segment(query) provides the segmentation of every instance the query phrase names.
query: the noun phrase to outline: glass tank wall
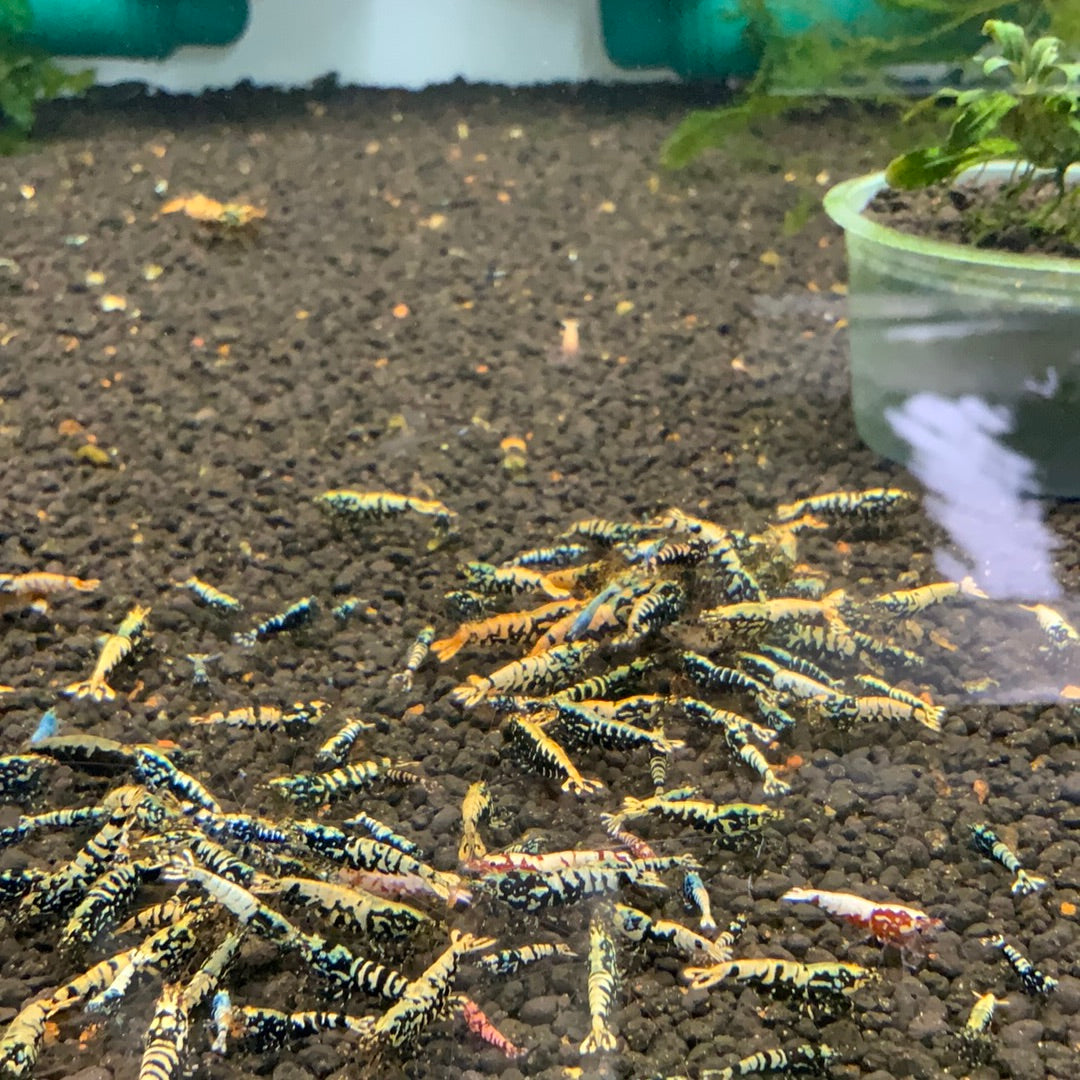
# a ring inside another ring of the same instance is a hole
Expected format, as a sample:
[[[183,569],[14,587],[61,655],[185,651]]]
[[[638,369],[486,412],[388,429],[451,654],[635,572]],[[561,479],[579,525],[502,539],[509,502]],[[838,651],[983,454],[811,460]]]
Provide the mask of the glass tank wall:
[[[832,96],[775,99],[754,75],[779,46],[744,34],[748,71],[620,73],[602,51],[613,18],[637,18],[650,63],[692,14],[698,57],[706,25],[753,11],[677,3],[433,6],[417,30],[394,4],[283,6],[266,0],[234,44],[180,51],[171,60],[59,59],[68,74],[94,67],[97,86],[25,112],[26,92],[58,88],[20,7],[0,43],[0,96],[12,153],[0,159],[0,684],[0,915],[0,1074],[92,1080],[177,1077],[645,1078],[821,1075],[865,1080],[1071,1080],[1080,1074],[1078,755],[1080,517],[1040,457],[1074,441],[1067,318],[1040,309],[1024,317],[1055,358],[1023,359],[1003,307],[939,314],[882,272],[856,301],[842,232],[820,208],[832,184],[877,170],[932,132],[900,124],[911,93],[836,80],[837,40],[818,55]],[[853,409],[851,344],[885,327],[875,370],[895,394],[873,414],[893,442],[883,446]],[[958,368],[988,356],[1021,404],[960,384],[921,352],[930,336]],[[1015,9],[968,11],[958,59],[979,49],[981,21]],[[903,196],[912,214],[954,212],[960,196]],[[819,23],[780,24],[793,66]],[[1076,305],[1069,253],[1049,286]],[[891,12],[897,42],[922,19]]]

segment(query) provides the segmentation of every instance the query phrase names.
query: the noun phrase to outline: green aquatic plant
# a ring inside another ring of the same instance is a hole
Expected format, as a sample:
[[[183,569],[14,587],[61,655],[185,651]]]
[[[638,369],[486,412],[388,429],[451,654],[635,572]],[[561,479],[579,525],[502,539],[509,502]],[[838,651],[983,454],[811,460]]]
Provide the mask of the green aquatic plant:
[[[1080,0],[1022,0],[1005,8],[998,0],[880,0],[880,8],[903,15],[911,31],[905,35],[879,36],[862,32],[837,20],[816,23],[797,33],[786,32],[766,0],[739,0],[748,50],[760,58],[756,72],[730,104],[690,112],[663,145],[660,159],[665,166],[678,170],[695,161],[704,151],[720,147],[746,156],[739,144],[754,140],[776,118],[832,100],[859,101],[898,105],[904,98],[901,86],[887,72],[890,65],[930,58],[959,59],[985,19],[1005,11],[1024,26],[1042,28],[1069,43],[1080,42]]]
[[[1012,174],[987,205],[980,205],[973,216],[975,241],[1021,228],[1033,236],[1053,234],[1074,243],[1080,242],[1080,214],[1077,207],[1077,188],[1067,185],[1067,171],[1080,160],[1080,61],[1072,57],[1062,40],[1049,34],[1032,40],[1020,25],[1000,20],[988,20],[983,28],[992,45],[979,58],[986,83],[967,90],[943,89],[916,108],[942,100],[953,101],[945,141],[900,155],[886,169],[886,179],[893,188],[916,189],[953,181],[965,170],[995,159],[1015,163]]]
[[[26,43],[22,37],[32,24],[32,12],[26,0],[0,0],[0,153],[10,153],[24,144],[33,127],[38,104],[65,94],[79,94],[93,84],[94,76],[91,70],[70,73],[58,66],[46,52]]]

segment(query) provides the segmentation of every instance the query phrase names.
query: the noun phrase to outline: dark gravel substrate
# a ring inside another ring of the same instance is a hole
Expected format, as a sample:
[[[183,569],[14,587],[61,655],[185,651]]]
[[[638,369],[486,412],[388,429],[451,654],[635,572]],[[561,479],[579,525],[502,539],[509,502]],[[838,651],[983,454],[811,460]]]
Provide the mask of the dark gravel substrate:
[[[414,633],[428,621],[449,630],[442,599],[462,558],[499,559],[550,540],[576,516],[634,519],[671,503],[727,524],[759,527],[777,501],[825,489],[913,483],[859,445],[848,411],[840,236],[820,219],[790,238],[780,220],[823,168],[836,180],[877,165],[876,119],[825,116],[791,123],[777,148],[797,179],[717,159],[680,176],[657,176],[657,148],[688,104],[677,89],[524,92],[455,87],[419,94],[348,92],[324,101],[265,93],[63,107],[50,115],[48,137],[33,153],[0,162],[0,295],[0,444],[3,450],[2,570],[54,569],[103,579],[97,596],[59,599],[49,615],[3,616],[0,680],[20,689],[6,709],[5,751],[19,749],[58,689],[90,671],[97,635],[109,631],[136,601],[153,605],[151,653],[117,675],[115,704],[60,703],[64,731],[181,744],[186,766],[232,807],[280,815],[285,807],[255,786],[267,777],[307,767],[322,736],[236,735],[186,726],[185,716],[218,707],[324,698],[342,715],[391,718],[362,750],[421,762],[434,790],[380,790],[364,807],[417,839],[441,868],[456,863],[460,799],[471,780],[488,778],[499,810],[490,840],[501,845],[539,827],[556,847],[601,840],[596,813],[649,788],[644,759],[589,752],[582,766],[609,790],[584,804],[499,759],[501,739],[484,718],[461,717],[444,693],[485,660],[471,654],[449,673],[425,667],[409,696],[387,688]],[[731,855],[669,828],[641,826],[665,850],[692,850],[704,859],[715,911],[751,914],[737,953],[883,963],[882,976],[846,1016],[818,1021],[751,991],[682,992],[675,959],[624,949],[619,1052],[605,1062],[578,1059],[588,1020],[583,962],[541,966],[502,984],[465,969],[460,983],[530,1055],[510,1065],[452,1024],[442,1025],[413,1058],[379,1073],[425,1078],[675,1074],[720,1066],[757,1049],[823,1039],[843,1052],[837,1077],[1074,1080],[1080,1073],[1076,721],[1061,707],[968,704],[962,684],[1005,671],[1044,670],[1052,686],[1079,681],[1014,614],[953,609],[925,619],[927,668],[915,679],[953,706],[942,735],[877,724],[846,734],[804,723],[771,757],[801,756],[780,820],[761,848]],[[805,553],[860,595],[932,579],[936,527],[916,511],[879,535],[815,538]],[[824,915],[776,903],[787,886],[809,884],[918,904],[947,923],[916,969]],[[66,1017],[34,1075],[99,1080],[134,1078],[156,988],[145,985],[81,1047],[79,1016]],[[246,653],[228,644],[228,625],[171,585],[195,572],[242,599],[260,617],[312,593],[328,607],[354,592],[370,610],[340,630],[330,618]],[[460,512],[460,542],[429,553],[422,521],[377,525],[355,537],[335,530],[310,502],[321,489],[344,486],[430,493]],[[199,1022],[191,1061],[200,1077],[296,1079],[360,1074],[348,1036],[316,1038],[273,1056],[210,1054]],[[55,951],[55,924],[9,932],[0,942],[0,1018],[81,968]],[[266,205],[268,218],[254,243],[209,243],[183,216],[158,217],[158,181],[173,195],[194,191]],[[307,1009],[321,1002],[317,980],[261,945],[232,977],[235,1002]],[[696,754],[678,759],[672,781],[701,784],[713,798],[759,801],[762,790],[713,743],[690,737]],[[535,928],[485,903],[452,920],[517,944],[544,935],[587,946],[585,911],[544,918]],[[1009,895],[1009,875],[969,849],[967,824],[988,820],[1054,888],[1021,900]],[[988,1063],[969,1067],[955,1041],[974,996],[989,989],[1005,997]],[[1047,1000],[1030,997],[978,937],[1000,929],[1061,985]],[[65,768],[51,773],[38,806],[91,804],[103,783]],[[1063,583],[1074,593],[1079,559],[1074,506],[1051,508]],[[51,836],[4,851],[2,866],[70,859],[72,837]],[[192,691],[185,653],[222,650],[210,695]],[[115,457],[108,469],[75,458],[74,419]],[[634,892],[631,902],[688,921],[675,893]],[[525,471],[505,471],[499,445],[506,435],[529,439]],[[439,947],[437,940],[386,958],[414,974]],[[581,351],[568,358],[559,349],[561,319],[580,319]],[[105,293],[125,297],[126,312],[101,310]]]

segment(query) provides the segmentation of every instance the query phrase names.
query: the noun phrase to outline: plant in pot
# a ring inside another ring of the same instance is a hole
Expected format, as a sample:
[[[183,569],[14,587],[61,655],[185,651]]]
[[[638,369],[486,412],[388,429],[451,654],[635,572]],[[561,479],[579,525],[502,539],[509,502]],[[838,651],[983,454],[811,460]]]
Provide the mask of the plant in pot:
[[[1033,40],[1016,24],[992,19],[983,26],[991,44],[978,57],[984,82],[968,90],[943,90],[927,101],[950,100],[948,132],[941,143],[900,155],[884,171],[837,184],[825,197],[825,211],[844,228],[848,253],[852,390],[856,423],[867,444],[886,456],[905,463],[931,443],[961,457],[966,449],[961,431],[942,431],[959,414],[983,416],[1022,467],[1021,489],[1030,494],[1080,496],[1080,187],[1072,166],[1080,160],[1080,64],[1067,59],[1061,40],[1048,35]]]

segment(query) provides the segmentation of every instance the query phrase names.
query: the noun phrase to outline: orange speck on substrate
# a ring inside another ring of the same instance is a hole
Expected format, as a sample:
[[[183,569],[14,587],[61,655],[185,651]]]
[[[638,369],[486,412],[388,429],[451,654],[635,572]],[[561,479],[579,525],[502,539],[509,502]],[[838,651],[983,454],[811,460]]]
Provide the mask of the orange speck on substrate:
[[[785,760],[785,767],[792,770],[800,768],[804,764],[804,760],[799,754],[792,754]]]
[[[38,519],[38,520],[43,522],[48,520],[49,516],[47,512],[43,509],[39,509],[35,511],[35,515]]]
[[[254,677],[255,677],[253,672],[245,672],[241,677],[241,681],[250,684],[254,681]]]
[[[1077,912],[1077,906],[1073,903],[1069,901],[1062,901],[1059,906],[1059,909],[1062,915],[1069,917],[1075,916]]]
[[[418,703],[404,710],[404,716],[415,717],[422,716],[426,708],[422,703]]]
[[[943,631],[937,630],[933,630],[928,635],[930,640],[939,647],[951,652],[956,652],[958,648],[948,637]]]
[[[850,544],[841,540],[835,542],[835,549],[839,554],[846,555],[850,554],[852,549]]]
[[[101,1025],[96,1023],[91,1023],[84,1028],[79,1034],[78,1039],[80,1050],[84,1050],[88,1049],[88,1043],[98,1036],[101,1030]]]
[[[117,347],[113,345],[107,345],[102,351],[104,356],[111,358],[115,357],[118,351]]]
[[[981,806],[989,795],[989,784],[984,780],[980,778],[973,781],[972,788],[975,795]]]
[[[506,436],[499,444],[500,448],[503,452],[514,450],[524,454],[527,450],[527,445],[525,440],[517,436]]]
[[[480,374],[485,374],[489,373],[490,369],[488,365],[483,363],[481,363],[476,365],[474,369],[475,373]]]
[[[219,356],[224,358],[229,356],[231,351],[231,346],[227,343],[222,343],[217,348],[217,353]]]
[[[579,320],[575,318],[569,318],[561,321],[562,329],[561,349],[563,355],[567,357],[577,355],[580,346],[579,333]]]
[[[510,203],[511,199],[509,192],[503,191],[499,191],[496,196],[498,202],[504,204]]]
[[[197,335],[191,339],[191,347],[200,349],[205,347],[205,339]]]
[[[398,303],[393,307],[392,312],[393,316],[398,319],[404,319],[410,315],[410,309],[406,303]]]
[[[552,470],[549,474],[549,481],[552,483],[558,483],[562,481],[565,476],[557,470]]]
[[[82,424],[76,420],[71,418],[62,420],[58,426],[58,434],[65,436],[73,436],[83,434],[85,430]]]
[[[731,360],[730,365],[733,370],[740,372],[745,372],[748,370],[745,361],[742,356],[736,356]]]
[[[387,367],[389,363],[389,359],[386,357],[379,357],[374,360],[373,366],[378,369],[382,369]]]
[[[155,739],[155,745],[159,748],[168,750],[169,749],[179,749],[179,744],[172,740],[168,739]]]
[[[302,321],[308,319],[310,316],[310,312],[305,309],[298,309],[295,313],[295,319]],[[406,312],[407,315],[407,309]]]
[[[107,378],[103,378],[99,380],[100,387],[107,389],[112,386],[112,381]]]

